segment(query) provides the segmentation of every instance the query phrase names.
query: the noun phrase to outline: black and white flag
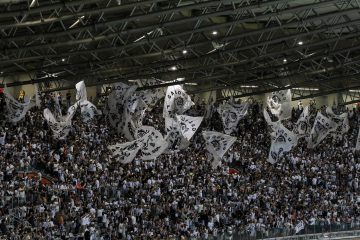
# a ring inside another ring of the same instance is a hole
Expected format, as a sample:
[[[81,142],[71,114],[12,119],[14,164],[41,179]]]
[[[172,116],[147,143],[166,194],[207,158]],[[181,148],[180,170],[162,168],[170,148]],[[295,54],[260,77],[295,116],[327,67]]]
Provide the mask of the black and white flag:
[[[185,148],[187,144],[185,144],[186,140],[182,135],[182,133],[180,125],[175,118],[167,117],[166,116],[165,121],[166,136],[165,138],[168,144],[168,149],[171,150],[180,149],[184,149],[184,146]]]
[[[84,81],[81,81],[76,84],[76,91],[77,89],[76,97],[77,103],[78,105],[79,103],[83,121],[86,122],[87,122],[92,119],[95,115],[96,114],[101,114],[101,111],[96,108],[96,106],[87,100],[87,94],[86,87]]]
[[[273,164],[278,161],[281,156],[286,152],[289,152],[292,148],[294,146],[297,144],[298,139],[296,135],[285,127],[279,121],[274,127],[274,132],[271,133],[271,145],[268,158],[268,162],[272,163]]]
[[[71,128],[71,119],[70,119],[66,121],[58,121],[47,107],[43,112],[43,115],[53,133],[53,137],[56,139],[65,139],[69,133]]]
[[[203,131],[202,134],[206,144],[206,149],[212,154],[215,164],[213,164],[213,167],[215,167],[219,164],[221,159],[224,155],[234,143],[236,141],[236,137],[233,137],[228,135],[213,131]]]
[[[303,221],[301,220],[295,227],[295,234],[299,233],[299,232],[305,228],[305,225]]]
[[[337,123],[328,118],[319,112],[318,112],[313,126],[310,135],[308,143],[308,148],[314,148],[332,131],[337,128]]]
[[[331,135],[335,138],[342,139],[343,135],[347,133],[349,131],[350,127],[349,122],[348,113],[345,113],[338,115],[334,113],[331,107],[327,107],[326,110],[326,112],[331,119],[333,121],[337,123],[337,127],[332,131],[331,130]]]
[[[292,111],[291,104],[291,93],[290,89],[288,90],[284,90],[273,92],[268,96],[267,100],[267,104],[270,109],[271,113],[279,118],[279,120],[287,119],[291,117],[291,109]]]
[[[108,146],[108,149],[112,152],[112,156],[122,163],[125,164],[132,162],[134,158],[135,158],[137,154],[143,146],[142,142],[138,140],[134,140],[134,141],[118,144]]]
[[[280,121],[272,121],[272,120],[267,110],[264,107],[263,112],[264,118],[267,123],[271,128],[272,131],[274,131],[274,129],[276,126]]]
[[[27,102],[22,103],[14,99],[5,89],[4,93],[6,105],[7,107],[7,119],[11,122],[15,123],[18,122],[24,118],[27,112],[33,105],[30,101],[29,98]]]
[[[310,117],[309,106],[306,106],[303,110],[294,127],[294,128],[293,132],[299,137],[301,137],[309,135],[311,129],[310,126],[310,121],[309,123]]]
[[[139,96],[144,102],[148,107],[150,111],[157,103],[160,99],[164,98],[165,94],[165,91],[163,87],[159,87],[161,88],[156,88],[139,91],[137,92],[137,96]],[[163,83],[163,81],[156,79],[149,79],[145,80],[141,80],[143,81],[138,80],[138,85],[141,87],[146,86],[150,86],[159,85]]]
[[[7,132],[0,132],[0,145],[5,145],[6,133]]]
[[[163,115],[164,119],[166,117],[175,117],[176,114],[182,114],[189,109],[194,104],[191,99],[190,97],[180,85],[175,85],[173,86],[169,86],[167,89],[164,102]]]
[[[134,130],[134,137],[143,143],[143,145],[139,153],[139,157],[143,160],[151,160],[156,158],[162,154],[167,148],[167,143],[160,132],[153,127],[149,126],[143,126]]]
[[[239,122],[247,113],[248,108],[249,104],[248,103],[238,104],[224,103],[226,104],[221,104],[218,108],[218,113],[220,114],[222,121],[225,133],[230,134],[237,131],[237,126]]]
[[[35,85],[34,83],[35,93],[35,106],[40,107],[41,107],[41,100],[40,95],[41,97],[39,89],[39,85],[37,82]]]
[[[195,133],[200,125],[203,119],[203,117],[193,117],[185,115],[176,115],[176,118],[177,122],[180,126],[180,130],[183,137],[189,141]]]

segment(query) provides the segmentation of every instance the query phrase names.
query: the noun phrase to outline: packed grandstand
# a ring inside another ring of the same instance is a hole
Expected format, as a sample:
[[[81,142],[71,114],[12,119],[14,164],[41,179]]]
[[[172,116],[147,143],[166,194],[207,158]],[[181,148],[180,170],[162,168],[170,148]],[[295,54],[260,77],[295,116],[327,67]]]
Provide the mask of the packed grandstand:
[[[360,228],[360,203],[359,184],[360,164],[357,141],[360,112],[356,109],[332,106],[305,106],[291,107],[287,98],[288,91],[273,93],[267,103],[226,101],[192,103],[190,98],[180,86],[171,95],[171,87],[164,93],[165,101],[157,90],[151,99],[149,92],[142,94],[123,84],[116,85],[108,96],[103,96],[97,107],[87,100],[85,84],[79,82],[75,104],[50,94],[39,94],[34,101],[20,102],[5,92],[1,100],[0,173],[0,220],[1,235],[7,239],[211,239],[227,238],[248,239],[285,236],[320,231],[334,231]]]

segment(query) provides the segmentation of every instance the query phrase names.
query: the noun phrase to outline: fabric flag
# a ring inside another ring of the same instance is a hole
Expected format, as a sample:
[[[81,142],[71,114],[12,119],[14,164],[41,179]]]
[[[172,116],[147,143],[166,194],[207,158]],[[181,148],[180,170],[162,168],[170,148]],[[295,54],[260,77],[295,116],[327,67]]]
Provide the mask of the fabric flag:
[[[291,93],[290,89],[288,90],[283,90],[274,92],[273,91],[269,97],[268,95],[267,104],[270,109],[271,113],[278,117],[279,119],[280,120],[287,119],[291,117]]]
[[[272,120],[267,110],[264,107],[263,112],[264,118],[269,126],[271,127],[272,131],[274,131],[274,129],[276,126],[280,121],[272,121]]]
[[[221,159],[228,150],[233,144],[236,140],[236,137],[233,137],[228,135],[213,131],[203,131],[202,133],[203,137],[205,140],[206,144],[206,148],[212,155],[214,160],[213,163],[213,167],[215,167],[220,163]]]
[[[327,107],[326,110],[326,112],[331,119],[333,121],[337,123],[337,127],[332,131],[331,130],[331,135],[335,138],[337,138],[342,139],[343,135],[349,131],[350,127],[349,122],[348,113],[345,113],[338,115],[334,113],[331,107]]]
[[[76,101],[80,101],[87,100],[87,94],[86,87],[84,81],[81,81],[77,83],[76,86],[75,85],[77,91],[76,96]]]
[[[225,133],[230,134],[237,131],[237,126],[239,122],[247,113],[248,108],[249,104],[248,103],[238,104],[224,103],[226,104],[221,104],[218,108],[218,113],[220,114],[222,121]]]
[[[357,137],[356,146],[355,144],[355,149],[353,150],[358,151],[360,150],[360,125],[359,128]]]
[[[51,112],[47,107],[43,112],[44,117],[47,121],[51,130],[52,130],[54,138],[59,139],[65,139],[68,134],[69,134],[71,127],[71,119],[70,119],[67,121],[57,121],[53,114]]]
[[[139,139],[143,144],[143,145],[140,151],[139,157],[143,160],[149,160],[154,159],[161,155],[167,148],[167,143],[160,132],[153,127],[149,126],[143,126],[141,127],[136,129],[134,134],[136,139]]]
[[[7,132],[1,132],[0,135],[0,145],[5,145],[6,133]]]
[[[180,126],[181,133],[183,137],[189,141],[195,133],[200,125],[203,119],[203,117],[193,117],[185,115],[176,115],[176,119],[178,123]]]
[[[308,143],[308,148],[314,148],[332,131],[337,127],[337,123],[326,117],[320,112],[318,112],[313,126],[310,135]]]
[[[299,233],[299,232],[305,228],[305,225],[303,221],[300,221],[295,227],[295,234]]]
[[[163,87],[159,87],[161,88],[156,88],[139,91],[138,90],[137,94],[144,102],[148,107],[149,111],[150,110],[157,104],[157,102],[165,96],[165,92]],[[163,84],[163,81],[156,79],[148,79],[142,81],[138,80],[137,82],[140,87],[147,86],[151,86]]]
[[[299,136],[305,136],[309,134],[310,132],[310,124],[309,120],[310,120],[309,106],[306,106],[303,110],[301,114],[294,127],[294,128],[293,132]]]
[[[178,122],[174,119],[170,117],[166,117],[165,120],[165,125],[166,133],[167,133],[165,138],[168,144],[168,148],[171,150],[178,149],[180,149],[181,143],[185,140],[183,136],[182,135],[181,128]]]
[[[279,160],[279,159],[285,152],[289,152],[292,148],[292,147],[296,145],[298,140],[296,135],[285,127],[279,121],[279,123],[275,125],[274,131],[270,134],[272,140],[268,158],[268,162],[272,163],[273,164]]]
[[[7,119],[11,122],[15,123],[18,122],[24,118],[27,112],[33,105],[34,104],[31,104],[30,100],[26,101],[27,102],[22,103],[16,100],[8,93],[7,92],[5,87],[4,95],[7,108]]]
[[[112,156],[122,163],[125,164],[132,162],[141,148],[143,147],[143,143],[141,141],[135,140],[134,141],[118,144],[108,146],[108,149],[112,152]]]
[[[77,89],[76,98],[77,102],[80,106],[81,114],[82,114],[82,118],[84,122],[87,122],[92,119],[95,115],[96,114],[101,114],[101,111],[96,108],[96,106],[87,100],[87,94],[86,87],[84,81],[81,81],[76,84],[76,91]]]
[[[174,117],[175,114],[182,114],[189,109],[194,104],[191,99],[190,97],[180,85],[176,85],[172,86],[168,86],[165,97],[163,112],[163,117]]]
[[[37,82],[34,86],[35,90],[35,104],[37,107],[41,107],[41,101],[39,88],[39,84]]]

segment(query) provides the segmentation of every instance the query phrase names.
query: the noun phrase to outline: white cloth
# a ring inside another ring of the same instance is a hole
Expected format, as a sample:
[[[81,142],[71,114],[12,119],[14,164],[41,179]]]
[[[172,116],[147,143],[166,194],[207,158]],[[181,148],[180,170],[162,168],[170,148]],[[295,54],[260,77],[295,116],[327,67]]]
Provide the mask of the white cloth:
[[[15,98],[8,93],[7,92],[5,87],[4,95],[7,108],[7,119],[12,122],[14,123],[18,122],[24,118],[27,112],[33,105],[30,101],[29,98],[27,102],[22,103],[14,99]]]
[[[180,85],[176,85],[172,86],[168,86],[165,97],[163,112],[163,117],[174,117],[175,114],[182,114],[189,109],[194,104],[191,99],[190,97]]]
[[[332,131],[337,127],[337,123],[328,118],[319,112],[318,112],[313,126],[310,135],[308,143],[308,148],[314,148]]]
[[[206,148],[212,155],[214,160],[213,162],[213,167],[217,166],[221,159],[224,155],[234,143],[236,141],[236,137],[233,137],[228,135],[213,131],[203,131],[202,133],[203,137],[205,140],[206,144]],[[215,161],[216,164],[214,164]]]
[[[285,152],[289,152],[297,143],[298,138],[297,138],[296,134],[295,134],[286,128],[279,122],[274,126],[274,130],[275,131],[270,134],[272,140],[268,158],[268,162],[274,164]]]
[[[300,116],[295,125],[293,132],[299,136],[297,137],[305,136],[309,134],[310,132],[310,125],[309,121],[310,117],[309,110],[309,106],[306,106]]]
[[[221,104],[218,108],[218,113],[220,114],[222,121],[224,129],[225,134],[230,134],[237,131],[237,126],[239,122],[247,113],[248,108],[249,104],[248,103],[238,104],[228,103],[224,103],[226,104]]]
[[[290,89],[288,90],[284,90],[273,92],[268,96],[267,100],[267,104],[272,114],[273,114],[279,118],[279,120],[287,119],[291,117],[291,93]]]
[[[326,109],[326,113],[327,113],[331,120],[337,123],[337,127],[331,131],[331,135],[336,138],[342,139],[343,135],[348,132],[350,128],[348,116],[348,113],[345,113],[338,115],[333,112],[332,108],[328,107]]]

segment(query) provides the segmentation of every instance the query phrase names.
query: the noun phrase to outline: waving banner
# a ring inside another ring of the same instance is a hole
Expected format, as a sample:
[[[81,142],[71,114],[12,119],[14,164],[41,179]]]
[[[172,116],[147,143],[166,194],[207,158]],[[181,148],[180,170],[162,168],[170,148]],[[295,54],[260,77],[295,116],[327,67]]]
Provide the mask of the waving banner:
[[[271,133],[271,140],[272,138],[270,150],[268,158],[268,162],[272,163],[273,164],[279,160],[279,159],[285,152],[289,152],[297,143],[298,138],[297,138],[296,134],[295,134],[286,128],[280,123],[279,123],[275,125],[275,131]]]
[[[7,119],[11,122],[15,123],[18,122],[24,118],[27,112],[33,105],[33,103],[32,105],[29,99],[26,103],[22,103],[14,99],[10,94],[6,92],[6,88],[4,92],[4,93],[6,105],[7,107]]]
[[[294,128],[293,132],[299,137],[303,136],[307,136],[310,132],[310,124],[309,120],[310,120],[309,106],[306,106],[301,114],[294,127]]]
[[[0,132],[0,145],[5,145],[6,133],[7,132]]]
[[[35,93],[35,104],[37,107],[41,107],[41,100],[40,96],[41,97],[39,89],[39,85],[37,82],[35,85],[34,83]]]
[[[43,112],[44,117],[47,121],[49,125],[49,126],[53,133],[53,137],[57,139],[65,139],[68,134],[69,134],[71,127],[71,120],[67,121],[60,122],[56,120],[56,119],[49,109],[47,107]]]
[[[200,125],[203,119],[203,117],[193,117],[185,115],[176,115],[176,118],[177,122],[180,126],[181,133],[183,137],[189,141],[195,133],[198,128]]]
[[[80,106],[83,121],[86,122],[87,122],[92,119],[95,115],[96,114],[101,114],[101,111],[96,108],[94,104],[93,104],[87,100],[87,94],[86,87],[84,81],[83,81],[76,83],[76,91],[77,89],[76,98],[77,102]]]
[[[219,164],[221,159],[228,150],[233,144],[236,140],[236,137],[233,137],[228,135],[213,131],[203,131],[202,133],[203,137],[205,140],[206,144],[206,148],[212,155],[214,159],[213,166],[214,167],[215,167]]]
[[[308,143],[308,148],[314,148],[332,131],[337,128],[337,123],[326,117],[320,112],[318,112],[313,126],[311,131],[310,136]]]
[[[165,138],[168,144],[168,148],[172,150],[175,149],[179,149],[182,141],[183,141],[184,137],[182,136],[181,129],[179,124],[175,119],[168,117],[166,117],[165,120],[165,126],[166,132],[167,134]]]
[[[159,87],[161,88],[156,88],[144,90],[137,92],[137,94],[144,102],[148,107],[149,111],[150,110],[157,104],[157,102],[165,96],[165,92],[163,87]],[[163,83],[163,81],[156,79],[149,79],[141,81],[139,79],[138,83],[140,87],[145,86],[150,86],[159,85]]]
[[[338,115],[333,112],[332,108],[328,107],[326,108],[326,112],[331,119],[332,121],[336,122],[337,126],[334,130],[331,131],[331,135],[335,138],[342,139],[343,135],[349,131],[350,127],[349,122],[348,113],[345,113]]]
[[[268,96],[267,102],[268,106],[270,109],[271,113],[278,117],[279,119],[280,120],[287,119],[291,117],[291,93],[290,89],[288,90],[284,90],[273,92],[272,92],[270,96]]]
[[[194,104],[191,99],[190,97],[180,85],[176,85],[172,86],[169,86],[167,89],[164,104],[163,113],[163,117],[174,117],[176,113],[177,114],[182,114],[190,108]]]
[[[137,129],[136,129],[134,134],[136,139],[139,139],[143,144],[143,145],[140,151],[139,156],[142,160],[149,160],[154,159],[161,155],[167,148],[167,143],[160,132],[153,127],[149,126],[143,126]]]
[[[132,162],[141,148],[143,147],[143,143],[141,141],[135,140],[134,141],[118,144],[108,146],[108,149],[112,152],[112,156],[122,163],[125,164]]]
[[[218,113],[220,114],[222,121],[225,133],[230,134],[237,131],[238,130],[237,126],[239,122],[247,113],[248,108],[249,104],[248,103],[240,104],[233,104],[228,103],[224,104],[221,104],[218,108]]]
[[[267,110],[264,107],[263,112],[264,118],[269,126],[271,127],[272,131],[274,131],[274,129],[276,126],[280,121],[272,121],[272,120]]]

